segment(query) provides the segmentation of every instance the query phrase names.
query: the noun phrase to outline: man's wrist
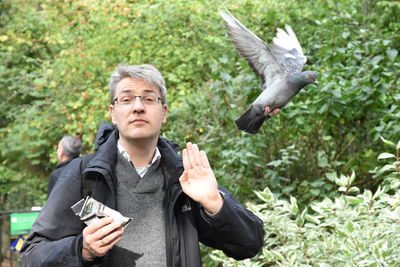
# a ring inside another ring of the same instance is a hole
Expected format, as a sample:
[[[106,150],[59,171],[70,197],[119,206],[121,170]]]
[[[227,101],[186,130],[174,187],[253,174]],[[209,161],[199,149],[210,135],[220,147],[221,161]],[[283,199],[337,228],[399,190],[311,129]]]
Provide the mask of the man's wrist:
[[[90,262],[95,260],[95,257],[92,257],[92,255],[85,245],[85,241],[83,238],[82,247],[81,256],[83,261]]]
[[[87,254],[83,251],[85,251],[84,247],[82,250],[82,257],[83,261],[85,261],[89,262],[94,261],[95,258],[91,258],[84,254]]]
[[[83,262],[90,262],[94,261],[94,258],[90,259],[88,259],[83,256],[82,257]]]
[[[207,212],[207,214],[212,216],[217,214],[221,209],[223,205],[224,200],[220,193],[218,191],[217,197],[212,200],[211,200],[204,204],[202,204],[203,209]]]

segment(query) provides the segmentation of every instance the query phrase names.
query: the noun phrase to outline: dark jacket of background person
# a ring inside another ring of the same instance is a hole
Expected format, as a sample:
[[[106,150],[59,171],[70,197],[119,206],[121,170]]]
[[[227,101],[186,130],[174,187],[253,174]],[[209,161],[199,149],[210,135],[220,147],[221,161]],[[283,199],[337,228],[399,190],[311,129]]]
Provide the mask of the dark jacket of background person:
[[[264,234],[262,221],[236,201],[232,195],[223,188],[218,187],[224,199],[224,203],[218,215],[211,221],[205,215],[199,205],[184,194],[180,185],[179,180],[183,170],[182,158],[177,154],[178,145],[160,137],[157,145],[160,151],[163,169],[166,180],[165,210],[167,261],[169,267],[176,266],[196,267],[201,265],[199,246],[199,241],[208,246],[223,250],[227,255],[236,259],[242,259],[254,256],[262,247]],[[82,198],[81,194],[80,167],[81,159],[76,159],[71,162],[54,189],[33,227],[29,236],[23,246],[21,252],[22,266],[83,266],[87,264],[93,266],[134,266],[135,254],[115,246],[103,257],[97,258],[93,261],[82,263],[82,231],[85,226],[73,212],[70,207]],[[108,206],[118,210],[118,205],[116,195],[116,183],[114,173],[114,166],[116,161],[118,132],[113,125],[103,123],[100,127],[96,140],[96,155],[88,164],[84,172],[88,174],[88,179],[98,180],[93,190],[93,197]]]
[[[57,181],[61,174],[61,173],[65,168],[72,160],[72,159],[65,161],[58,164],[57,165],[55,170],[50,174],[48,182],[48,187],[47,194],[49,195]]]

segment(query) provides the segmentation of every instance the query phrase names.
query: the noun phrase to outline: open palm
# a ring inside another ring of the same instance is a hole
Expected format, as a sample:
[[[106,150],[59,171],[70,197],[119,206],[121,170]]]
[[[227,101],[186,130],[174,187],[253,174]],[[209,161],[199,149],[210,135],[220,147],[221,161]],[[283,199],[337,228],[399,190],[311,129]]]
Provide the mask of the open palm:
[[[180,182],[183,190],[187,195],[197,202],[199,202],[202,206],[210,211],[218,211],[222,204],[222,199],[218,191],[218,184],[211,168],[207,157],[205,151],[199,151],[198,146],[195,144],[188,143],[186,148],[183,151],[183,156],[184,172],[180,178]]]

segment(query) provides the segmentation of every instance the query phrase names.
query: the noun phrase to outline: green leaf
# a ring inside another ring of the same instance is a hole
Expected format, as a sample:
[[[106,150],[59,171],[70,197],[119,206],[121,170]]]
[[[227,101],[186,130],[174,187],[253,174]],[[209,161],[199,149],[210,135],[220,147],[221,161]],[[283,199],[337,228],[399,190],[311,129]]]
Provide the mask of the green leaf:
[[[348,222],[346,226],[347,230],[351,233],[354,232],[355,228],[352,222]]]
[[[354,181],[356,176],[355,177],[355,173],[352,169],[352,173],[348,182],[349,187]]]
[[[380,61],[384,58],[382,55],[378,55],[374,57],[371,61],[371,62],[373,66],[377,66]]]
[[[395,158],[395,155],[390,153],[384,152],[385,153],[381,153],[378,157],[378,161],[380,159]]]
[[[296,198],[295,198],[291,196],[290,197],[290,207],[291,207],[290,211],[292,215],[296,215],[298,211],[298,208]]]
[[[396,145],[392,142],[388,140],[387,140],[381,136],[380,135],[381,140],[386,144],[393,147],[396,147]]]
[[[344,196],[344,200],[345,199],[347,203],[354,205],[360,204],[360,203],[364,202],[364,200],[356,197],[350,196]]]
[[[386,165],[380,169],[381,172],[385,172],[391,170],[396,170],[395,166],[393,165],[395,164],[388,164]]]
[[[335,181],[336,184],[342,187],[346,187],[346,183],[342,178],[338,179],[340,178],[336,178]]]
[[[394,61],[398,54],[398,51],[395,49],[391,48],[387,48],[386,52],[391,61]]]
[[[353,194],[358,194],[360,191],[361,190],[357,187],[354,186],[348,189],[348,193]]]
[[[307,214],[306,213],[305,218],[307,221],[312,223],[318,225],[321,223],[319,219],[317,217]]]
[[[312,188],[314,189],[310,189],[310,193],[314,196],[319,196],[321,192],[321,190],[316,188]]]
[[[339,187],[338,191],[342,192],[346,192],[347,191],[347,187],[343,186]]]
[[[337,176],[336,172],[329,172],[331,173],[326,173],[325,175],[328,180],[332,182],[335,182],[336,178],[337,180]]]

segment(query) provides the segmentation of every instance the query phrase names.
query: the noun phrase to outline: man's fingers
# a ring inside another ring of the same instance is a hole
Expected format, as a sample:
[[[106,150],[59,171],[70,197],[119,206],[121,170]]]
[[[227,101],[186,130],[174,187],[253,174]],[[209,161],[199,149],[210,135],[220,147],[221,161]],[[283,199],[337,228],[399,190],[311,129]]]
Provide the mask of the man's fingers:
[[[211,168],[211,166],[210,165],[206,154],[205,151],[200,151],[200,156],[202,164],[203,167],[206,168]]]
[[[114,231],[121,226],[121,224],[117,222],[113,222],[113,223],[107,225],[100,229],[95,233],[97,239],[102,239],[109,235]]]
[[[119,242],[122,237],[122,235],[117,237],[108,245],[109,247],[110,250],[117,242]]]
[[[182,153],[183,161],[184,169],[187,170],[191,169],[191,165],[190,163],[187,149],[185,148]]]
[[[189,160],[192,168],[196,167],[197,166],[201,166],[201,160],[198,146],[196,145],[198,144],[193,144],[189,142],[187,145],[188,155]]]
[[[192,143],[188,142],[190,143],[187,143],[188,160],[189,160],[191,166],[193,169],[196,165],[194,154],[193,147]]]
[[[193,144],[192,148],[193,147],[194,156],[194,160],[196,164],[196,166],[202,166],[202,163],[199,149],[197,145],[198,144]]]
[[[106,236],[99,240],[101,244],[101,246],[108,246],[113,243],[116,239],[120,240],[119,239],[122,235],[124,231],[124,228],[121,226],[120,226],[112,232]]]
[[[120,223],[114,222],[115,223],[108,224],[97,230],[96,232],[89,234],[85,231],[89,228],[89,226],[84,229],[83,234],[83,243],[82,254],[84,258],[90,259],[96,257],[103,256],[108,250],[112,248],[112,247],[122,236],[124,230]],[[104,218],[92,224],[101,225],[100,221],[104,219]]]
[[[182,153],[183,159],[183,163],[185,171],[189,171],[191,169],[195,167],[199,167],[210,168],[210,166],[206,153],[203,151],[199,151],[197,144],[193,144],[190,142],[188,142],[185,149],[184,148]]]
[[[84,229],[85,233],[89,235],[94,233],[105,226],[112,223],[112,218],[107,216],[99,220],[98,221],[91,224]]]

